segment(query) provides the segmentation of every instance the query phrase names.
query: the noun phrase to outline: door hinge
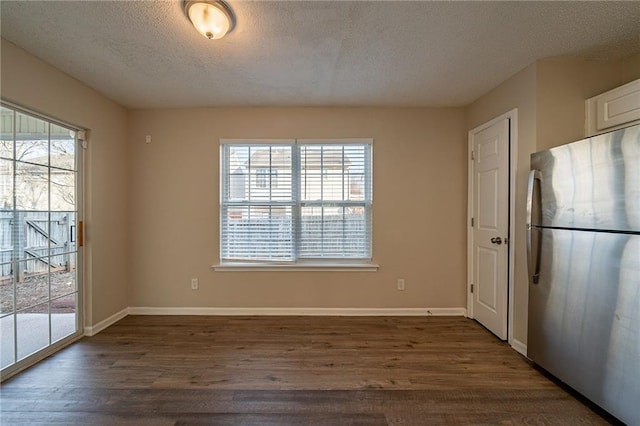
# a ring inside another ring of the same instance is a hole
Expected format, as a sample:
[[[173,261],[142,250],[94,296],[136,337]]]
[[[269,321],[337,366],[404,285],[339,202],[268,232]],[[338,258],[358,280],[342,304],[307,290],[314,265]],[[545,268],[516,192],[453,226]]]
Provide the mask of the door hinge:
[[[474,286],[473,282],[470,286],[470,292],[473,293],[474,293]]]
[[[474,227],[474,221],[475,223],[473,216],[471,219],[471,227]]]
[[[475,160],[475,152],[473,149],[471,152],[471,160]]]

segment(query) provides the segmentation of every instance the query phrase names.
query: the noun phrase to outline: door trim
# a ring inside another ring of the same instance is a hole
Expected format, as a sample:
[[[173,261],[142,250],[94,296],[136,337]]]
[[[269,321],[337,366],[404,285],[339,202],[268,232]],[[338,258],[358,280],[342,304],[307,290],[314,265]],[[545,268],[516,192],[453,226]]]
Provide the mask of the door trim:
[[[468,189],[467,212],[467,314],[468,318],[474,318],[473,307],[473,296],[471,292],[471,284],[473,280],[473,228],[470,223],[473,215],[473,192],[474,184],[473,163],[471,156],[473,149],[473,139],[475,135],[484,130],[503,120],[508,119],[510,124],[509,129],[509,216],[508,272],[507,280],[508,302],[507,325],[507,342],[513,346],[514,300],[514,287],[515,233],[516,184],[517,168],[517,160],[518,110],[515,108],[473,129],[468,132]]]

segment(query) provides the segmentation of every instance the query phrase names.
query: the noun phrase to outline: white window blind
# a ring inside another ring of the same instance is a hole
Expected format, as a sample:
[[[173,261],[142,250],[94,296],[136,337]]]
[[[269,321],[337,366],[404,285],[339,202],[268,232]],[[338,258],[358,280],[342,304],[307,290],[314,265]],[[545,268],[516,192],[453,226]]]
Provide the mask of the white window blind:
[[[241,261],[282,262],[354,260],[361,261],[371,259],[372,159],[372,140],[345,140],[239,141],[222,142],[221,193],[221,258],[223,262]]]

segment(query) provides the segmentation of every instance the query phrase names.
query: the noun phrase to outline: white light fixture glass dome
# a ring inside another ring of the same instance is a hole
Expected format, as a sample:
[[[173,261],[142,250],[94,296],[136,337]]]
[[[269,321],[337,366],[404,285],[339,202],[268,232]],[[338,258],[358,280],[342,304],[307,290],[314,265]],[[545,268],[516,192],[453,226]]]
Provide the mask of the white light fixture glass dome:
[[[185,13],[192,23],[198,32],[208,39],[220,39],[235,27],[235,20],[231,10],[226,3],[220,0],[184,0],[183,7]]]

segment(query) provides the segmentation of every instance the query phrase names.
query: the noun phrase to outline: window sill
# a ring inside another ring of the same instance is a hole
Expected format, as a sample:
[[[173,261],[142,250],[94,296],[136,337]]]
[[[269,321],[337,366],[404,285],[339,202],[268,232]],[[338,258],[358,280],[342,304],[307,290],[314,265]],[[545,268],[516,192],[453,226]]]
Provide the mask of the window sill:
[[[303,272],[319,271],[324,272],[377,272],[379,265],[375,264],[352,264],[330,263],[285,264],[246,263],[222,263],[224,264],[212,265],[213,270],[227,272],[231,271],[236,272],[246,271],[261,272],[284,272],[288,271]]]

